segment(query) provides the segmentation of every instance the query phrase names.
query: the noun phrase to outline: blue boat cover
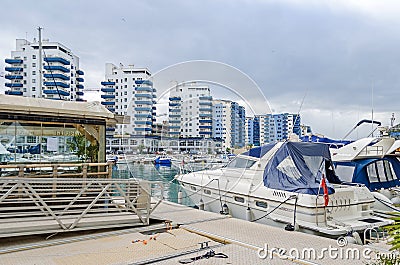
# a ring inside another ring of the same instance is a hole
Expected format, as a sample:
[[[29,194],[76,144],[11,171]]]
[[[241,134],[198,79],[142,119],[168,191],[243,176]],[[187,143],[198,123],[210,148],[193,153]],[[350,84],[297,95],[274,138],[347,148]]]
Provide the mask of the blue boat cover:
[[[354,141],[346,140],[336,140],[325,137],[321,137],[316,135],[308,135],[300,137],[300,140],[303,142],[315,142],[324,143],[330,145],[330,148],[339,148],[352,142]]]
[[[322,174],[322,170],[325,174],[326,163],[331,163],[331,159],[328,145],[318,143],[296,142],[284,142],[267,164],[265,168],[263,178],[265,186],[269,188],[307,194],[323,194],[323,190],[320,186]],[[334,190],[327,180],[328,192],[330,194],[334,193]]]
[[[257,158],[261,158],[262,157],[276,145],[274,144],[269,144],[262,146],[253,148],[248,151],[247,151],[241,154],[243,155],[250,156]]]
[[[378,190],[382,188],[386,189],[393,187],[400,186],[400,181],[397,176],[400,176],[400,161],[396,157],[390,156],[386,156],[382,158],[375,158],[355,160],[348,162],[336,162],[335,165],[349,166],[354,168],[352,179],[352,183],[358,183],[363,184],[367,187],[372,191]],[[367,166],[375,164],[380,161],[386,161],[390,164],[394,174],[393,178],[386,177],[389,175],[387,171],[391,169],[386,167],[384,170],[385,175],[381,175],[372,182],[368,175],[368,171]]]

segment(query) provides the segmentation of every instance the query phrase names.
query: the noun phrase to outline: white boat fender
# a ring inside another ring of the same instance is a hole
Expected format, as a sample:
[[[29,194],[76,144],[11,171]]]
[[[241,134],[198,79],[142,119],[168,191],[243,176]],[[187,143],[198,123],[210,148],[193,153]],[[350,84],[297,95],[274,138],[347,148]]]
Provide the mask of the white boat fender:
[[[363,245],[362,239],[361,238],[358,232],[354,231],[352,234],[352,236],[355,240],[355,243],[359,245]]]
[[[247,207],[246,212],[246,220],[251,222],[252,220],[252,215],[250,207]]]
[[[178,198],[177,201],[178,199],[178,204],[182,204],[183,198],[183,192],[180,190],[178,193]]]
[[[229,213],[229,209],[226,203],[224,203],[220,212],[220,213],[224,215],[228,215]]]
[[[394,205],[395,204],[400,204],[400,197],[398,196],[394,197],[391,199],[391,201]]]
[[[204,202],[201,198],[199,204],[199,209],[202,210],[204,210],[205,204],[204,206]]]

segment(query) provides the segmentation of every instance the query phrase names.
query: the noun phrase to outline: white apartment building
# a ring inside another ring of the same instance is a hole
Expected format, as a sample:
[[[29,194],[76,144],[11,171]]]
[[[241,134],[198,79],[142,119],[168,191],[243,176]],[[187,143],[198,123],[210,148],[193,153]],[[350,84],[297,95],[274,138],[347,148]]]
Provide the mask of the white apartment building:
[[[212,97],[210,94],[210,90],[208,86],[202,86],[195,83],[177,86],[170,91],[169,104],[169,132],[170,136],[181,137],[201,137],[208,138],[212,137]]]
[[[120,135],[124,134],[137,135],[150,135],[152,132],[152,125],[155,121],[156,109],[156,91],[151,80],[151,72],[146,68],[136,68],[132,65],[125,66],[121,65],[117,66],[111,63],[106,63],[105,81],[101,82],[102,100],[102,104],[112,112],[117,114],[130,116],[130,124],[119,124],[116,129],[115,134]]]
[[[213,137],[223,139],[223,148],[232,148],[243,147],[245,144],[245,127],[245,111],[244,107],[237,105],[239,103],[228,100],[217,100],[213,100]]]
[[[42,40],[42,48],[40,53],[39,42],[35,40],[32,43],[25,39],[16,39],[16,50],[11,52],[11,58],[5,59],[7,65],[5,68],[7,81],[5,85],[8,89],[5,93],[9,95],[14,95],[39,98],[41,97],[50,99],[63,100],[82,101],[83,91],[84,73],[79,66],[79,58],[67,47],[57,42],[51,42],[48,40]]]

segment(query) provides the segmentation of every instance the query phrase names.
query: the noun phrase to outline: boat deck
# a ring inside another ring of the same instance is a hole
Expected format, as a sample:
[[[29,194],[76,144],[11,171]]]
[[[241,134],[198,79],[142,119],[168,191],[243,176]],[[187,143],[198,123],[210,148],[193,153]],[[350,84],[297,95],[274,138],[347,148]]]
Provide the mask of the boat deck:
[[[180,264],[179,260],[195,261],[191,264],[343,264],[348,261],[354,264],[364,264],[369,261],[363,257],[362,253],[368,252],[368,246],[349,245],[341,249],[335,240],[297,232],[286,231],[280,228],[267,226],[199,210],[168,202],[163,202],[155,210],[151,217],[160,221],[153,221],[154,225],[108,232],[99,232],[91,235],[59,236],[52,237],[48,240],[38,239],[28,242],[14,242],[10,239],[6,242],[0,243],[0,256],[1,264],[166,264]],[[318,256],[300,257],[292,259],[287,256],[280,256],[270,251],[265,259],[259,257],[258,250],[266,246],[270,249],[275,248],[284,248],[288,250],[295,248],[300,250],[313,248]],[[194,260],[210,251],[210,249],[228,256],[227,258],[213,257]],[[323,248],[337,248],[338,257],[330,255],[327,251],[322,258],[320,254]],[[360,257],[350,255],[350,260],[345,256],[349,249],[354,252],[358,251],[361,255]],[[167,229],[164,220],[170,220],[174,229]],[[208,247],[201,249],[198,244],[208,242]],[[140,241],[135,243],[131,241],[146,240],[146,244]]]

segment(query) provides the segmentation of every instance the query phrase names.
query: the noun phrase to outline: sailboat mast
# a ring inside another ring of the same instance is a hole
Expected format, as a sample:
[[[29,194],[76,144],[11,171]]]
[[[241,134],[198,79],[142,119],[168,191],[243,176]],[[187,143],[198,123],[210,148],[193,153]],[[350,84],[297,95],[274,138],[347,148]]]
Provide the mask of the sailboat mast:
[[[371,97],[372,106],[371,121],[372,119],[371,126],[372,136],[373,138],[374,126],[374,83],[372,83],[372,99]]]

